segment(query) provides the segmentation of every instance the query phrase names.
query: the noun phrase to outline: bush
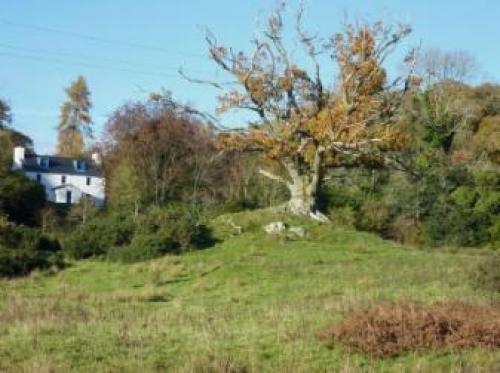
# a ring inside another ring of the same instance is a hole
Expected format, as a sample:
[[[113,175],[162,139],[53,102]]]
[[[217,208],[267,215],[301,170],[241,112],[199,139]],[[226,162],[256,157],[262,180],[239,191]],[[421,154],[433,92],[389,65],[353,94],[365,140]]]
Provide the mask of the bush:
[[[54,266],[59,267],[63,267],[63,260],[60,252],[61,248],[58,241],[43,235],[37,230],[30,228],[16,225],[7,221],[5,218],[0,217],[0,277],[9,277],[25,275],[36,269],[46,269]]]
[[[153,259],[171,253],[175,253],[179,252],[180,244],[174,241],[169,237],[163,237],[159,234],[145,234],[141,233],[135,235],[128,246],[120,247],[113,247],[108,250],[107,257],[108,260],[129,263]]]
[[[178,242],[183,250],[196,249],[202,249],[213,245],[215,241],[212,235],[212,230],[203,221],[204,219],[196,213],[182,208],[180,211],[174,211],[170,217],[171,221],[171,230],[170,232],[172,239]]]
[[[210,229],[203,222],[203,217],[195,210],[191,210],[185,206],[181,205],[172,205],[165,208],[156,207],[149,210],[148,213],[141,216],[137,223],[137,233],[146,236],[156,235],[160,241],[169,240],[178,244],[178,251],[184,251],[193,248],[203,248],[212,245],[214,241]]]
[[[421,244],[421,227],[418,221],[414,219],[401,215],[395,218],[392,222],[389,229],[388,236],[396,241],[404,244],[417,245]]]
[[[491,216],[489,212],[480,211],[455,204],[450,201],[438,201],[425,218],[423,222],[423,233],[425,242],[433,246],[448,244],[462,246],[475,246],[486,243],[492,239],[489,230],[491,223]]]
[[[64,251],[68,256],[77,259],[100,256],[106,256],[108,260],[127,262],[141,261],[158,257],[170,253],[177,253],[194,248],[201,248],[211,245],[213,241],[210,228],[200,222],[200,218],[190,212],[183,205],[164,208],[156,207],[150,208],[147,213],[141,214],[133,219],[104,213],[79,226],[67,236],[64,242]]]
[[[5,175],[0,175],[0,204],[1,208],[10,221],[20,224],[32,226],[36,225],[38,221],[40,212],[45,205],[45,191],[43,187],[29,179],[20,173],[16,172],[9,172]]]
[[[382,202],[374,200],[370,201],[370,200],[365,202],[361,209],[361,217],[358,222],[358,228],[363,230],[372,231],[376,232],[383,233],[387,230],[390,220],[390,212],[386,206]]]
[[[331,184],[329,185],[325,185],[320,189],[318,199],[318,208],[322,211],[335,210],[344,207],[349,207],[357,211],[362,203],[362,192],[356,188],[349,187],[342,185]]]
[[[448,174],[447,184],[451,185],[449,191],[450,195],[443,193],[439,195],[429,209],[423,215],[423,234],[425,242],[432,245],[449,244],[463,246],[476,246],[495,241],[495,227],[496,218],[500,213],[500,193],[498,189],[500,181],[498,173],[487,171],[477,171],[470,175],[459,169],[454,169]],[[437,184],[434,189],[440,190]]]
[[[338,344],[350,351],[361,352],[377,357],[395,356],[408,351],[433,350],[444,348],[458,349],[473,348],[500,348],[500,304],[486,305],[475,305],[463,303],[439,303],[428,307],[417,303],[406,302],[404,303],[385,303],[352,312],[337,324],[321,332],[318,337],[322,340],[334,345]]]
[[[497,245],[497,247],[500,247],[500,215],[493,218],[491,226],[488,229],[488,233],[490,234],[490,238],[493,243]]]
[[[106,215],[104,214],[76,227],[72,232],[67,235],[63,242],[65,254],[74,259],[80,259],[103,255],[112,247],[118,246],[125,246],[129,244],[133,237],[135,229],[133,222],[126,218],[115,215]]]
[[[472,283],[474,287],[484,290],[492,292],[500,293],[500,256],[496,255],[487,258],[480,262],[478,266],[471,272],[470,277]]]
[[[345,227],[354,228],[356,223],[356,212],[353,208],[349,206],[341,207],[335,209],[331,209],[328,214],[332,222],[336,226],[341,226]]]
[[[260,208],[259,203],[256,198],[247,198],[241,197],[239,198],[235,198],[227,202],[217,211],[219,214],[234,213],[249,210],[254,210]]]

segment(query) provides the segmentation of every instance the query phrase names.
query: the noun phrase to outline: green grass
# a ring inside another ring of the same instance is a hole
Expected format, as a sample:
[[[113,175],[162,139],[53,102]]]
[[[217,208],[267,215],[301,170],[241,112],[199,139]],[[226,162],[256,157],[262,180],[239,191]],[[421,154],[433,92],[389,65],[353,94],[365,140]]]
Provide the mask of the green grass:
[[[370,234],[315,225],[307,221],[285,219],[288,223],[308,226],[309,237],[303,240],[291,241],[262,234],[262,224],[277,218],[271,214],[260,212],[219,217],[215,222],[216,234],[225,239],[210,249],[138,264],[128,265],[95,261],[81,261],[56,274],[33,273],[29,278],[0,281],[0,371],[253,371],[288,371],[293,372],[334,371],[355,372],[360,371],[421,372],[493,370],[500,359],[500,351],[439,351],[407,354],[394,359],[371,360],[365,356],[328,348],[316,340],[315,334],[353,308],[381,300],[412,299],[427,302],[450,299],[477,302],[491,302],[491,295],[474,291],[467,282],[467,271],[481,259],[478,250],[439,251],[406,249]],[[224,227],[229,219],[244,227],[244,234],[231,238]]]

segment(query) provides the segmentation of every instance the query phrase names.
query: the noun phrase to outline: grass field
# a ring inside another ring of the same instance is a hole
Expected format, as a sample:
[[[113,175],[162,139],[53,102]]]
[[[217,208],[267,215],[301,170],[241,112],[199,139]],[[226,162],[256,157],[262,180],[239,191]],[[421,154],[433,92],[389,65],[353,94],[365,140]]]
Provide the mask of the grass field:
[[[349,372],[368,371],[408,372],[491,371],[500,367],[500,351],[440,351],[411,353],[392,359],[371,359],[365,356],[328,348],[317,340],[316,333],[334,322],[351,309],[382,300],[412,299],[430,303],[439,300],[464,300],[478,303],[491,301],[491,295],[473,290],[467,282],[467,271],[481,259],[481,252],[476,250],[424,250],[406,249],[369,234],[300,222],[309,227],[308,239],[292,241],[266,236],[261,229],[262,224],[273,216],[245,213],[230,218],[245,227],[245,234],[227,238],[222,228],[215,232],[224,240],[209,249],[143,263],[129,265],[96,261],[80,261],[55,274],[35,273],[27,278],[0,281],[0,371],[131,371],[282,371],[293,372],[334,371]],[[217,222],[223,225],[224,217]]]

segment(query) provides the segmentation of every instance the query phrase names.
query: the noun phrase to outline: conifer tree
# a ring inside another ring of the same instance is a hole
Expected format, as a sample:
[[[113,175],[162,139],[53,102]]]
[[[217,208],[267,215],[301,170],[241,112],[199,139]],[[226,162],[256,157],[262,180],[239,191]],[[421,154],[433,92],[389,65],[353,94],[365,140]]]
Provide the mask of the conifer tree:
[[[75,157],[80,155],[84,152],[85,144],[85,138],[92,138],[92,122],[90,114],[91,103],[90,100],[90,92],[84,77],[80,76],[65,90],[68,99],[61,105],[60,121],[58,127],[58,138],[57,153],[61,156]]]

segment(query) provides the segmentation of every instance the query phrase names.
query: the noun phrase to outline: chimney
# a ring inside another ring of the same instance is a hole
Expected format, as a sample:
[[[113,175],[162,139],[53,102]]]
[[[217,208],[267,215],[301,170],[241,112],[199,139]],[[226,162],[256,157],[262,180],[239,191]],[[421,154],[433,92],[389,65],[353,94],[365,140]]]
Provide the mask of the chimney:
[[[18,170],[22,169],[22,166],[25,159],[25,148],[23,147],[15,147],[14,149],[13,162],[12,169],[14,170]]]
[[[99,153],[92,153],[91,157],[95,164],[99,166],[103,165],[102,164],[102,161],[101,157]]]

